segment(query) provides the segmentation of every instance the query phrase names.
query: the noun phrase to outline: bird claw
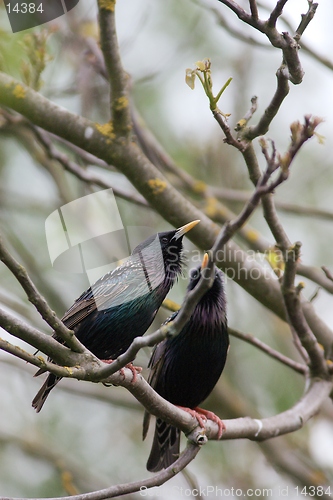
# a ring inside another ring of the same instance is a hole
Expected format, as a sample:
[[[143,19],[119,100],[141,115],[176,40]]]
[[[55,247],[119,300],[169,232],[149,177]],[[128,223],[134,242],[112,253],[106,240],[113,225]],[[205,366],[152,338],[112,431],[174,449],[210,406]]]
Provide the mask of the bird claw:
[[[129,369],[130,369],[133,375],[131,382],[131,384],[134,384],[136,382],[137,378],[137,374],[140,374],[142,371],[142,367],[135,366],[131,363],[128,364],[124,366]],[[125,376],[122,368],[120,371],[122,374],[125,379]]]
[[[124,367],[131,370],[133,376],[131,382],[131,384],[134,384],[136,382],[137,378],[137,374],[141,373],[142,371],[142,367],[135,366],[131,363],[129,363]],[[109,364],[110,364],[115,361],[111,359],[107,359],[109,360],[100,360],[103,362]],[[125,379],[125,373],[123,368],[122,367],[119,371],[123,378]],[[109,385],[104,383],[105,386],[109,387]]]
[[[224,423],[217,415],[210,411],[198,407],[194,410],[198,413],[202,415],[207,419],[205,420],[211,420],[217,424],[219,429],[218,434],[218,440],[221,439],[223,433],[226,429],[226,427]]]
[[[192,409],[185,407],[179,406],[177,407],[185,411],[195,418],[196,418],[198,422],[200,427],[205,428],[205,422],[207,422],[207,420],[211,420],[217,424],[219,429],[218,434],[218,438],[219,440],[222,436],[223,432],[226,428],[225,425],[221,419],[216,415],[212,412],[198,407]]]
[[[207,421],[207,417],[205,415],[201,416],[199,412],[193,409],[192,409],[185,407],[179,406],[177,407],[185,411],[191,415],[192,417],[196,418],[198,422],[200,427],[205,428],[205,422]]]

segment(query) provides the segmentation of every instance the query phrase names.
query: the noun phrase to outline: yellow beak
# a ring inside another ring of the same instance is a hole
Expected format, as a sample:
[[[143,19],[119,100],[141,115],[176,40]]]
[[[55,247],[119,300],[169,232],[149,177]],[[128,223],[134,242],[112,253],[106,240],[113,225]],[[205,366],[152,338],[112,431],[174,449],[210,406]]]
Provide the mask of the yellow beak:
[[[189,231],[201,221],[199,220],[195,220],[191,222],[190,222],[179,228],[177,230],[175,235],[175,239],[179,239],[181,237],[186,233]]]

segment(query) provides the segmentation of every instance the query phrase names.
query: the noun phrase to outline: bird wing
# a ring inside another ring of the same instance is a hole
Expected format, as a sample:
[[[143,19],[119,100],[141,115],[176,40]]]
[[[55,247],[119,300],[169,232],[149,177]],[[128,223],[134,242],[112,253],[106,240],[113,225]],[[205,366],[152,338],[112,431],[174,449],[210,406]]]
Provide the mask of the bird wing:
[[[102,277],[79,297],[65,314],[62,319],[66,326],[72,329],[93,312],[97,310],[103,310],[121,305],[138,297],[146,295],[149,291],[149,289],[145,274],[139,259],[131,256],[125,263],[108,273]]]
[[[153,389],[155,388],[162,368],[164,363],[164,357],[167,345],[166,344],[167,338],[155,346],[152,353],[148,366],[150,370],[148,378],[148,382]],[[143,422],[143,440],[146,436],[148,431],[151,416],[149,412],[145,411]],[[178,311],[170,316],[163,324],[164,325],[176,318]]]

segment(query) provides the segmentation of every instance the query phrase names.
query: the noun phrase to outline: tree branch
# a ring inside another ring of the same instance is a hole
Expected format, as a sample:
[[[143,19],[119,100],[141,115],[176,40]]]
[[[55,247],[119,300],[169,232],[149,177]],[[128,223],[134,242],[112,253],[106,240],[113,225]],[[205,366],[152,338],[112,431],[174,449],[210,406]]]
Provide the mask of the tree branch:
[[[213,116],[220,126],[225,135],[225,137],[224,142],[230,145],[231,145],[240,151],[243,152],[246,146],[241,142],[235,138],[234,138],[232,134],[229,126],[225,117],[218,108],[217,108],[212,111]]]
[[[276,4],[276,5],[271,13],[267,22],[268,26],[271,28],[275,28],[278,18],[282,15],[283,9],[288,0],[278,0]]]
[[[309,266],[305,265],[298,261],[297,268],[297,274],[307,278],[315,283],[331,294],[333,294],[333,280],[330,280],[327,274],[325,273],[319,268],[313,266]]]
[[[309,371],[307,366],[303,363],[299,363],[286,356],[272,348],[257,338],[250,334],[244,333],[234,329],[228,327],[229,334],[246,342],[261,350],[271,357],[282,363],[297,372],[303,375],[307,376]]]
[[[272,152],[270,156],[267,149],[267,143],[263,141],[261,143],[262,151],[265,157],[267,164],[274,163],[280,166],[287,176],[292,161],[299,150],[308,139],[313,136],[315,129],[322,120],[316,117],[305,116],[304,125],[302,125],[298,122],[294,122],[291,126],[291,142],[288,149],[284,155],[280,155],[277,160],[274,143],[272,143]],[[282,251],[291,245],[283,227],[280,222],[275,209],[273,198],[270,194],[262,198],[264,215],[270,229],[277,243]],[[251,143],[243,153],[244,158],[248,167],[251,180],[256,185],[261,174],[260,170],[252,144]]]
[[[129,193],[111,183],[97,173],[88,170],[83,168],[78,164],[70,160],[67,156],[56,149],[52,142],[50,135],[41,129],[32,124],[28,124],[35,135],[39,143],[44,149],[49,158],[58,162],[67,171],[71,173],[81,180],[89,184],[95,185],[105,189],[112,189],[115,195],[139,206],[147,208],[149,205],[143,197],[134,192],[133,193]]]
[[[75,376],[78,372],[83,378],[84,369],[78,367],[80,362],[85,364],[98,361],[89,351],[85,350],[85,354],[80,354],[72,351],[68,348],[58,342],[50,336],[43,333],[5,311],[0,308],[0,326],[13,336],[20,339],[46,354],[55,361],[58,365],[45,360],[40,356],[32,355],[2,339],[0,347],[1,349],[11,353],[20,358],[48,371],[51,371],[57,375],[62,376]]]
[[[249,0],[250,8],[252,17],[255,19],[257,19],[259,18],[257,5],[256,0]]]
[[[28,299],[36,308],[42,317],[56,332],[67,344],[74,352],[84,352],[84,347],[77,339],[72,331],[68,329],[56,315],[54,311],[50,308],[45,299],[41,296],[25,270],[11,255],[6,248],[0,235],[0,259],[8,268],[19,282],[26,293]]]
[[[294,284],[296,274],[297,260],[299,260],[301,244],[298,242],[287,250],[285,257],[285,269],[282,286],[282,290],[290,323],[297,334],[302,344],[309,356],[310,362],[310,369],[313,376],[327,377],[328,373],[328,366],[324,356],[324,350],[318,345],[318,341],[309,327],[306,321],[301,307],[300,296],[301,288],[296,288]]]
[[[73,395],[79,396],[83,398],[95,400],[110,405],[132,411],[136,411],[142,413],[142,407],[138,401],[129,393],[126,391],[119,392],[114,390],[106,390],[106,388],[100,384],[91,384],[87,383],[83,384],[78,384],[76,379],[66,378],[67,379],[57,386],[57,391],[59,391]],[[9,374],[8,368],[14,371],[19,371],[23,372],[25,376],[29,375],[29,376],[33,375],[31,368],[27,363],[22,363],[20,360],[13,356],[0,356],[0,367],[3,366]]]
[[[68,493],[77,494],[76,483],[82,490],[94,490],[100,488],[105,482],[95,478],[91,475],[90,471],[84,470],[72,461],[68,456],[64,457],[62,452],[55,450],[55,442],[50,447],[49,443],[40,441],[30,435],[26,437],[16,435],[3,432],[0,432],[0,441],[1,447],[8,446],[8,447],[17,446],[25,453],[34,459],[38,459],[50,465],[53,469],[59,473],[63,487]]]
[[[308,368],[305,364],[297,362],[277,351],[254,336],[250,334],[241,332],[229,326],[228,331],[229,335],[233,336],[250,344],[264,352],[271,357],[284,364],[295,371],[303,375],[307,376],[309,372]],[[180,310],[180,306],[167,298],[162,305],[167,309],[173,312]]]
[[[238,4],[233,0],[218,0],[222,3],[235,13],[240,20],[249,25],[264,33],[265,28],[264,24],[265,23],[254,16],[253,16],[249,14]]]
[[[311,381],[302,398],[290,409],[277,415],[259,420],[248,417],[224,420],[226,428],[221,440],[245,438],[256,441],[260,441],[295,431],[303,427],[305,423],[319,411],[321,405],[329,396],[332,390],[333,384],[332,380],[315,377]],[[164,420],[168,423],[174,425],[184,432],[190,440],[197,444],[203,444],[203,430],[198,424],[197,420],[189,414],[168,402],[156,393],[140,374],[137,375],[136,383],[132,383],[133,375],[131,370],[125,368],[123,374],[118,372],[105,379],[105,382],[113,385],[125,387],[145,408],[149,413]],[[204,435],[213,440],[218,438],[218,425],[214,422],[208,419]]]
[[[115,0],[110,0],[107,2],[104,0],[98,0],[99,14],[99,21],[101,42],[101,46],[107,71],[108,77],[111,87],[111,109],[112,123],[115,133],[121,136],[128,137],[132,129],[129,103],[128,86],[129,77],[125,72],[123,68],[120,56],[116,30],[115,15]]]
[[[230,9],[245,23],[265,34],[273,46],[282,50],[283,56],[283,64],[285,64],[288,70],[288,78],[292,83],[297,84],[301,83],[303,78],[304,73],[298,55],[298,43],[306,27],[314,16],[317,5],[310,2],[308,13],[302,16],[302,20],[297,30],[294,38],[286,32],[280,34],[275,27],[277,20],[281,15],[284,7],[288,0],[278,0],[267,21],[263,21],[251,14],[249,14],[233,0],[218,0]]]
[[[284,212],[298,215],[303,217],[318,218],[325,220],[333,221],[333,211],[312,206],[300,205],[279,200],[275,200],[275,205],[277,209]],[[228,201],[244,203],[248,200],[251,193],[247,190],[243,189],[232,189],[207,185],[207,189],[213,196],[222,201]]]
[[[314,3],[313,0],[308,0],[308,10],[306,14],[301,14],[301,21],[295,33],[294,39],[298,42],[301,38],[306,28],[313,18],[316,12],[317,6],[318,8],[318,3]]]
[[[275,93],[269,105],[265,110],[263,115],[260,119],[257,125],[248,127],[240,135],[241,140],[245,140],[250,141],[259,136],[266,134],[269,129],[269,127],[280,108],[284,100],[289,92],[288,73],[283,65],[278,70],[276,74],[277,80],[277,88]]]
[[[143,480],[130,483],[117,485],[101,490],[90,493],[86,493],[77,495],[73,495],[65,497],[56,497],[45,499],[30,499],[16,498],[15,500],[102,500],[116,497],[139,491],[144,491],[153,487],[162,485],[183,470],[195,457],[201,448],[189,441],[184,451],[176,461],[171,466],[152,477]],[[14,500],[9,497],[2,497],[2,500]]]

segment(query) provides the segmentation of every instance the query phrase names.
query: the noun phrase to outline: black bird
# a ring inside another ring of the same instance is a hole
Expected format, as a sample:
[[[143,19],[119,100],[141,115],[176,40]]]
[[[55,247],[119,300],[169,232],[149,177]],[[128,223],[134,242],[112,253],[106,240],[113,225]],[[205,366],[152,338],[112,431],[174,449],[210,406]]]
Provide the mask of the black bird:
[[[212,286],[199,301],[189,321],[177,336],[168,338],[156,345],[149,363],[151,370],[148,381],[155,391],[165,399],[187,411],[197,418],[200,425],[204,426],[203,421],[209,418],[218,423],[221,437],[224,424],[214,413],[198,408],[198,405],[208,397],[218,380],[223,370],[226,360],[229,344],[229,340],[227,328],[226,305],[222,272],[216,268],[214,281]],[[147,464],[147,471],[157,472],[173,463],[179,457],[180,437],[180,430],[157,417],[154,437],[151,451]],[[192,291],[199,281],[201,272],[200,267],[193,270],[191,274],[188,289]],[[143,439],[147,434],[150,416],[146,411],[143,426]],[[208,256],[206,253],[201,267],[206,267],[208,262]],[[179,312],[175,312],[166,322],[173,320]]]
[[[98,358],[104,360],[113,360],[126,351],[135,337],[143,335],[152,323],[158,310],[167,294],[175,282],[182,269],[182,237],[200,221],[196,220],[185,225],[176,230],[158,233],[150,237],[136,247],[127,261],[102,277],[78,298],[62,318],[63,323],[69,328],[73,330],[78,339]],[[33,400],[32,406],[39,412],[52,388],[62,379],[50,373],[45,382]],[[58,342],[63,343],[62,339],[54,333],[54,337]],[[46,371],[42,369],[37,372],[36,376]]]

